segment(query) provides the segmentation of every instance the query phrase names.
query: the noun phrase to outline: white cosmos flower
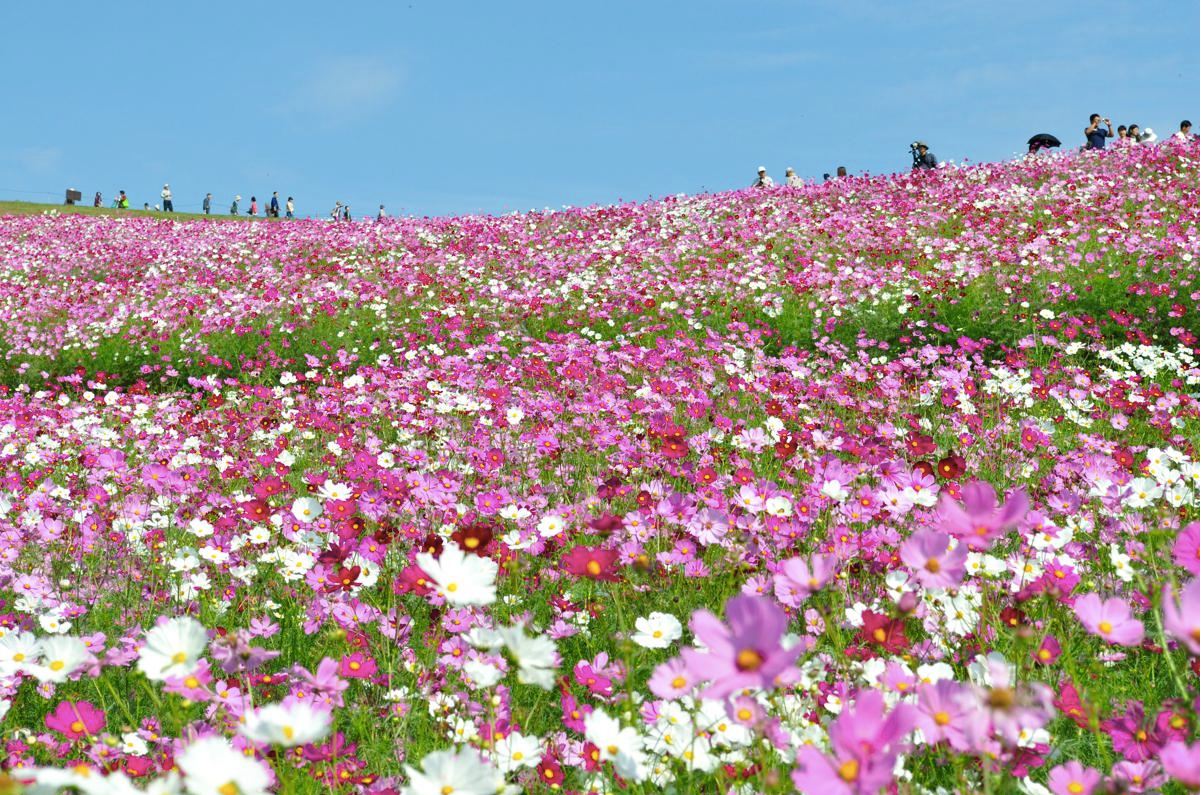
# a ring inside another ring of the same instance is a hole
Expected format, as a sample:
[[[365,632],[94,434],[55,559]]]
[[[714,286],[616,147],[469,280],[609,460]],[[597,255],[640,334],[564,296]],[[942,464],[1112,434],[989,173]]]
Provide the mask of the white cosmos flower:
[[[557,663],[555,644],[550,638],[543,636],[530,636],[526,634],[523,626],[518,624],[508,627],[502,627],[497,632],[518,666],[518,679],[521,683],[534,685],[548,690],[553,688]]]
[[[28,632],[10,632],[0,639],[0,677],[10,677],[21,671],[27,671],[37,660],[41,653],[41,645],[36,636]]]
[[[562,516],[554,514],[548,514],[541,519],[537,527],[537,532],[544,538],[551,538],[559,535],[563,533],[565,529],[565,522]]]
[[[317,742],[328,734],[331,723],[330,711],[317,708],[307,701],[292,700],[278,704],[271,704],[258,708],[245,717],[245,722],[239,730],[242,734],[253,741],[291,747]]]
[[[508,774],[522,769],[536,766],[541,760],[543,753],[540,739],[535,736],[526,736],[516,732],[512,732],[496,743],[493,748],[492,758],[494,762],[502,772]]]
[[[402,791],[402,795],[493,795],[504,787],[503,774],[489,763],[481,759],[475,751],[469,748],[457,750],[432,752],[423,758],[420,770],[407,765],[405,769],[410,782]]]
[[[786,497],[780,496],[777,496],[767,499],[764,505],[764,511],[769,515],[779,518],[786,518],[791,516],[793,512],[793,508],[791,503]]]
[[[448,542],[444,547],[441,556],[435,559],[429,552],[416,555],[417,565],[427,574],[435,587],[436,592],[451,606],[489,605],[496,600],[495,578],[499,567],[493,559],[465,554],[457,544]]]
[[[344,484],[326,480],[318,489],[317,495],[324,500],[336,500],[338,501],[350,499],[352,495],[352,490]]]
[[[84,642],[79,638],[67,636],[55,636],[41,642],[42,659],[39,665],[26,666],[26,670],[41,682],[61,683],[86,663],[90,655]]]
[[[319,518],[323,512],[322,504],[317,500],[311,497],[301,497],[294,500],[291,510],[293,516],[300,522],[312,522]]]
[[[138,667],[150,680],[162,681],[170,677],[185,676],[194,672],[207,644],[207,631],[199,621],[186,616],[173,618],[147,632],[145,642],[140,652]]]
[[[185,790],[193,795],[227,795],[232,792],[241,795],[267,795],[273,778],[263,763],[232,747],[227,740],[217,737],[206,737],[193,742],[176,757],[176,764],[183,774]]]
[[[484,689],[494,686],[502,677],[502,673],[499,668],[489,663],[478,660],[470,660],[463,665],[462,669],[465,676],[473,687],[477,689]]]
[[[602,760],[612,762],[619,775],[633,781],[639,781],[647,776],[643,748],[643,740],[635,728],[622,727],[620,723],[598,708],[584,718],[586,739],[597,746]]]
[[[680,621],[672,615],[660,612],[652,612],[649,616],[636,619],[635,626],[637,630],[631,638],[635,643],[645,648],[660,649],[667,648],[682,636],[682,626]]]

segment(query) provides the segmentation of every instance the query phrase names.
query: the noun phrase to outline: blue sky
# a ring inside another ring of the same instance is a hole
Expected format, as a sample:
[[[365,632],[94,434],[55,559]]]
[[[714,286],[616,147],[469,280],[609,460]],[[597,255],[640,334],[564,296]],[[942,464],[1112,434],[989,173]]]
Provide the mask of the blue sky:
[[[296,196],[300,214],[324,214],[339,198],[365,214],[384,202],[393,214],[437,215],[593,204],[746,186],[761,163],[778,179],[789,164],[811,179],[844,163],[852,172],[890,172],[908,167],[907,142],[925,138],[940,159],[998,160],[1020,152],[1030,134],[1045,131],[1075,145],[1093,111],[1170,134],[1183,117],[1199,122],[1199,3],[755,2],[437,2],[105,3],[6,4],[0,29],[0,62],[5,70],[4,131],[0,138],[0,198],[55,201],[67,186],[111,196],[124,187],[136,205],[156,201],[163,181],[173,184],[177,209],[197,209],[206,190],[223,211],[234,194]]]

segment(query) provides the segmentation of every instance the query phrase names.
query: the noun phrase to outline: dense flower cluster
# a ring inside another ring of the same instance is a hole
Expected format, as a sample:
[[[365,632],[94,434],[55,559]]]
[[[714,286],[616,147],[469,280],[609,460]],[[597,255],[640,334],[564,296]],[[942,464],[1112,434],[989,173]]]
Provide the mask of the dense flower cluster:
[[[156,793],[366,792],[407,794],[652,791],[869,793],[900,785],[913,792],[980,791],[1001,785],[1054,794],[1197,787],[1199,612],[1197,146],[1169,144],[771,191],[751,191],[555,213],[360,224],[248,224],[69,217],[0,219],[0,575],[0,772],[31,792]]]

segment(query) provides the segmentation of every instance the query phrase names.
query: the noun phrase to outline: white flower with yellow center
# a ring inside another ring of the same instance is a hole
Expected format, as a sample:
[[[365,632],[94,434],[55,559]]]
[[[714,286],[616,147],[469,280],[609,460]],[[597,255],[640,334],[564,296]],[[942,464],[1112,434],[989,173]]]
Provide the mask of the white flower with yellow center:
[[[448,541],[438,559],[426,552],[416,555],[416,563],[429,577],[435,590],[450,606],[487,606],[496,600],[495,582],[498,570],[498,564],[492,559],[467,554],[455,543]]]
[[[207,631],[199,621],[185,616],[170,619],[147,632],[144,646],[140,651],[138,667],[152,681],[162,681],[171,677],[183,677],[195,672],[199,659],[207,646]]]
[[[320,709],[305,701],[294,700],[278,704],[270,704],[259,708],[246,716],[245,721],[240,730],[244,736],[256,742],[292,747],[317,742],[328,734],[331,723],[331,714],[326,710]]]

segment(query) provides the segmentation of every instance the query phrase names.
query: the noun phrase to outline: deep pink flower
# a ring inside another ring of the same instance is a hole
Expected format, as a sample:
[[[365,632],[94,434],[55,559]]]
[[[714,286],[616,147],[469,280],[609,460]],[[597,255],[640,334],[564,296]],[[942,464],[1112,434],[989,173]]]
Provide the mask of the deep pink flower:
[[[1090,795],[1101,781],[1102,775],[1097,769],[1087,768],[1077,761],[1072,760],[1051,770],[1048,780],[1048,786],[1055,795]]]
[[[787,617],[778,605],[766,598],[751,596],[735,596],[728,601],[726,607],[728,626],[709,611],[695,611],[690,622],[690,629],[709,651],[703,652],[694,648],[684,649],[682,655],[690,674],[712,683],[700,694],[707,698],[721,698],[737,690],[748,687],[774,688],[780,682],[789,680],[797,672],[793,664],[802,651],[800,644],[786,650],[779,644],[787,625]]]
[[[355,652],[342,659],[339,671],[340,676],[348,678],[364,679],[369,678],[377,672],[378,667],[375,661],[361,652]]]
[[[1129,605],[1117,598],[1103,600],[1095,593],[1090,593],[1076,600],[1074,607],[1074,611],[1081,622],[1090,633],[1100,636],[1109,643],[1126,646],[1135,646],[1142,642],[1145,634],[1145,629],[1141,621],[1133,618]]]
[[[938,505],[942,528],[974,550],[983,550],[989,548],[998,536],[1018,524],[1027,512],[1029,505],[1025,490],[1019,489],[1010,494],[1003,505],[998,506],[996,492],[990,484],[982,481],[974,481],[963,487],[963,506],[945,494]]]
[[[1142,761],[1154,758],[1163,744],[1163,738],[1154,722],[1147,721],[1143,706],[1140,702],[1130,701],[1125,713],[1102,722],[1101,727],[1110,737],[1115,751],[1121,754],[1126,759],[1132,761]]]
[[[950,549],[951,536],[934,528],[919,530],[903,543],[900,549],[900,558],[905,565],[912,569],[914,578],[925,588],[953,588],[961,583],[966,571],[965,565],[968,549],[966,544],[961,543]]]
[[[1178,604],[1169,585],[1165,585],[1163,593],[1163,614],[1164,628],[1186,646],[1193,655],[1201,654],[1201,580],[1194,578],[1183,586]]]
[[[87,701],[74,702],[64,701],[59,703],[54,712],[47,715],[44,720],[48,728],[59,732],[72,740],[96,734],[104,728],[106,721],[105,713]]]

